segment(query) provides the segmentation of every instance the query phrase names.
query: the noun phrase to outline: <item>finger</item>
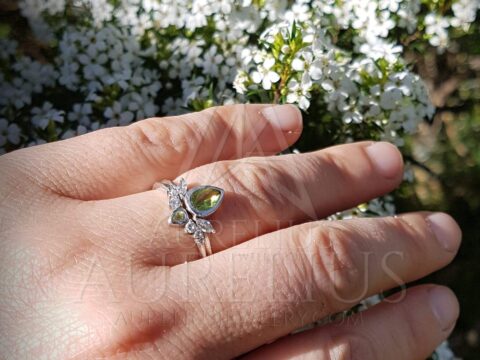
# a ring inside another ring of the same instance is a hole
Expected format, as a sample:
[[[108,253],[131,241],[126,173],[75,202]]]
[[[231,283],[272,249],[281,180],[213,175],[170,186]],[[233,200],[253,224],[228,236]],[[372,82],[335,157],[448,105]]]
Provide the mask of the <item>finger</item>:
[[[343,221],[328,221],[305,224],[268,234],[201,260],[172,267],[172,281],[178,285],[176,294],[184,297],[191,321],[199,326],[199,332],[216,330],[216,340],[224,340],[228,347],[220,350],[245,352],[283,336],[305,325],[340,311],[348,309],[366,297],[420,278],[444,266],[452,260],[459,246],[461,232],[454,220],[446,214],[422,214],[416,213],[395,217],[376,219],[355,219]]]
[[[423,360],[430,356],[438,345],[447,338],[454,326],[459,314],[459,306],[455,295],[447,288],[439,286],[428,285],[407,289],[405,298],[399,302],[398,298],[405,294],[397,294],[368,310],[331,324],[299,334],[286,337],[249,354],[245,359],[315,359],[319,360],[342,359],[362,359],[377,360],[386,359],[395,360],[414,359]]]
[[[43,186],[59,194],[83,200],[111,198],[148,190],[156,180],[172,179],[191,168],[217,160],[238,158],[248,155],[258,155],[271,154],[284,150],[298,139],[302,128],[301,114],[298,109],[290,105],[277,106],[265,105],[233,105],[212,108],[199,112],[173,117],[147,119],[133,124],[129,126],[105,129],[64,141],[26,149],[7,155],[4,164],[12,171],[11,182],[16,183],[19,173],[26,174],[28,180],[32,178],[32,171],[36,173],[34,180]]]
[[[218,252],[262,234],[309,220],[322,218],[384,194],[394,189],[402,179],[402,158],[397,148],[390,144],[365,142],[339,146],[311,153],[261,158],[249,158],[206,165],[184,174],[190,184],[210,184],[225,189],[225,199],[217,212],[210,217],[217,233],[210,235],[213,251]],[[87,204],[85,224],[98,224],[99,219],[108,219],[113,225],[104,227],[100,235],[102,239],[124,239],[126,248],[131,243],[131,252],[148,263],[172,265],[184,262],[188,256],[197,254],[197,249],[190,235],[175,227],[168,226],[167,221],[171,211],[168,207],[168,201],[163,191],[154,191],[94,204]]]

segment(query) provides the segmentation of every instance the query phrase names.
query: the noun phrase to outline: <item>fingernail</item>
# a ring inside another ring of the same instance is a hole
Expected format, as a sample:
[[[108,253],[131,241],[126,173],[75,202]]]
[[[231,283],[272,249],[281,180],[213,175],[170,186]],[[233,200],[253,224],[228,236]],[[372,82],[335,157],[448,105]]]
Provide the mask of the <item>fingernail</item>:
[[[393,179],[398,177],[401,172],[403,160],[401,155],[398,149],[393,145],[387,142],[376,142],[366,148],[366,152],[378,172],[384,177],[388,179]]]
[[[285,105],[276,105],[267,107],[261,110],[264,117],[269,121],[271,125],[280,130],[285,132],[297,130],[301,127],[302,120],[302,116],[300,110],[296,107],[292,105],[287,104]]]
[[[452,217],[447,214],[443,213],[435,213],[428,216],[426,219],[437,240],[444,249],[450,252],[457,252],[461,239],[462,235],[461,230],[456,222]]]
[[[444,287],[436,286],[429,289],[429,297],[431,309],[439,324],[439,325],[443,331],[450,329],[457,319],[459,314],[459,307],[458,302],[455,296],[451,290]]]

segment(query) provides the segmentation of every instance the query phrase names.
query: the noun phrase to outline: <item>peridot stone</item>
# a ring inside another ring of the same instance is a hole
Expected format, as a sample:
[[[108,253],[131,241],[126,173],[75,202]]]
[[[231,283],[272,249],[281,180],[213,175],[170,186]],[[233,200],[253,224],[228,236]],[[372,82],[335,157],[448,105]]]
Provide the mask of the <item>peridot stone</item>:
[[[201,211],[209,210],[217,205],[220,200],[221,196],[220,191],[214,188],[203,188],[205,189],[200,189],[192,193],[191,200],[192,205],[197,209]]]
[[[212,186],[200,186],[189,191],[187,197],[188,209],[200,216],[207,216],[213,213],[219,206],[223,199],[223,190],[219,188]]]
[[[169,221],[170,224],[181,225],[185,224],[188,220],[188,215],[185,209],[184,209],[180,207],[173,211]]]
[[[186,218],[186,217],[185,213],[181,211],[178,211],[174,213],[173,220],[176,222],[183,222]]]

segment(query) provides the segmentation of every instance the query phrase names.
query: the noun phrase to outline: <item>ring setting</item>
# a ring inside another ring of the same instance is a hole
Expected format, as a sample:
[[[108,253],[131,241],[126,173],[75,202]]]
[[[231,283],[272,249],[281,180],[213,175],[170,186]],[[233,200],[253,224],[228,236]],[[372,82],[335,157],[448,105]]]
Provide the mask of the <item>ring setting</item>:
[[[220,206],[224,197],[224,190],[215,186],[207,185],[197,186],[189,189],[185,180],[181,177],[177,185],[171,181],[163,181],[154,185],[154,189],[162,187],[167,191],[169,207],[172,211],[168,221],[169,225],[179,226],[183,226],[186,233],[192,235],[202,257],[209,256],[212,252],[208,234],[216,232],[210,221],[204,218],[213,214]]]

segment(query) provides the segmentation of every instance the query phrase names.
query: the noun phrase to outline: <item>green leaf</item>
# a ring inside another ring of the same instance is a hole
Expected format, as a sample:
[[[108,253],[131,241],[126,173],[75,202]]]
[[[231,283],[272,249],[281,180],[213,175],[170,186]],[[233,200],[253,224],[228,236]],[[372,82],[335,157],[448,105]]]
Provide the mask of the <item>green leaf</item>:
[[[7,24],[1,24],[0,22],[0,39],[5,39],[9,36],[11,29],[9,25]]]
[[[296,36],[297,29],[296,25],[296,21],[294,20],[292,24],[292,27],[290,36],[290,40],[294,40]]]

